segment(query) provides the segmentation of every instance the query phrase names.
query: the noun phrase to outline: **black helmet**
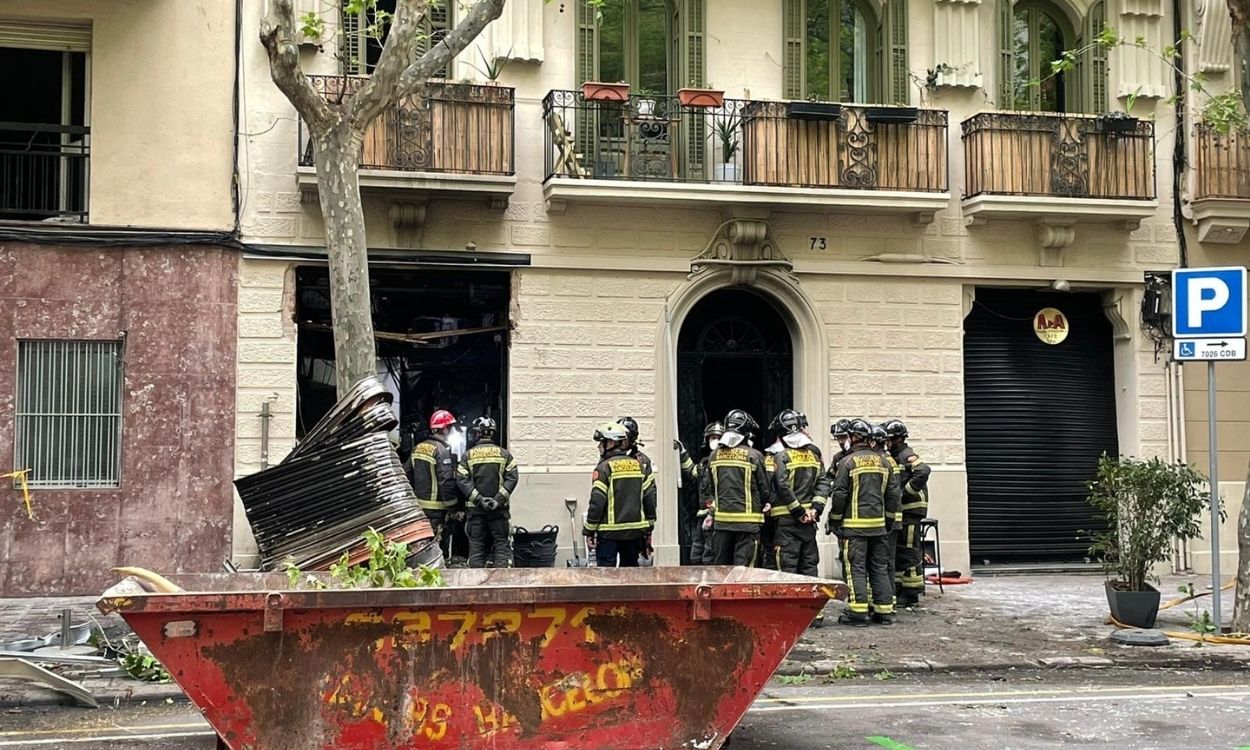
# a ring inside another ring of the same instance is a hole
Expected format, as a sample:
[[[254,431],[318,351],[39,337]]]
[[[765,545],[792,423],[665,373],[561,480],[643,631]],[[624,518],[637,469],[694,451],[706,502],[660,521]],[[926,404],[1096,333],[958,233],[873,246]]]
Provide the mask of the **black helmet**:
[[[806,430],[810,424],[809,420],[806,414],[802,412],[797,412],[799,423],[800,429]]]
[[[888,437],[885,428],[881,425],[872,425],[870,429],[870,437],[872,441],[883,445]]]
[[[909,436],[908,430],[906,426],[901,420],[896,419],[892,419],[883,424],[886,433],[890,438],[904,439]]]
[[[747,435],[760,429],[758,423],[747,413],[743,410],[739,409],[734,409],[729,412],[723,421],[726,431],[732,431],[743,435]]]
[[[848,434],[853,437],[865,441],[870,437],[872,429],[868,422],[862,419],[856,419],[851,421],[848,427]]]
[[[623,427],[626,431],[629,439],[632,444],[638,444],[639,432],[639,426],[637,422],[633,417],[626,416],[616,419],[617,423]]]
[[[482,416],[475,419],[471,425],[471,431],[479,439],[487,435],[494,436],[497,432],[497,424],[495,420],[488,416]]]
[[[834,423],[831,427],[831,436],[849,435],[851,420],[843,418]]]
[[[792,409],[783,410],[775,419],[771,428],[774,432],[788,435],[800,432],[803,426],[804,419],[800,413]]]
[[[721,436],[725,431],[724,425],[720,422],[712,422],[706,426],[703,435],[705,439],[715,436]]]

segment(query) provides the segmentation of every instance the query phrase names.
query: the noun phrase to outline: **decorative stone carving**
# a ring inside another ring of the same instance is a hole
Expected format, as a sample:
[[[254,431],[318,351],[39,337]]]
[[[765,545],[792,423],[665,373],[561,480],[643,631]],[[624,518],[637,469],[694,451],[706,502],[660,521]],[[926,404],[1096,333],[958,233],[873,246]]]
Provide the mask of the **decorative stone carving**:
[[[761,269],[781,270],[788,279],[796,282],[793,276],[793,263],[779,250],[766,221],[757,219],[732,219],[723,223],[704,251],[691,260],[691,277],[713,268],[728,268],[730,272],[730,283],[735,286],[753,286]]]
[[[1232,52],[1231,25],[1225,0],[1195,0],[1194,9],[1198,29],[1197,38],[1199,71],[1214,75],[1222,75],[1232,68]]]
[[[542,62],[544,55],[544,0],[507,0],[501,16],[489,25],[485,32],[485,56],[497,59],[504,59],[522,62]]]
[[[1125,313],[1132,310],[1136,301],[1132,291],[1125,289],[1114,289],[1102,293],[1101,298],[1104,315],[1112,325],[1114,341],[1127,341],[1131,339],[1132,331],[1129,321],[1135,317],[1131,313],[1127,315]]]
[[[1235,244],[1241,242],[1250,228],[1250,201],[1233,199],[1203,199],[1192,202],[1193,219],[1197,225],[1198,242],[1220,244]]]
[[[1042,220],[1035,223],[1035,228],[1039,253],[1039,266],[1048,267],[1062,266],[1064,251],[1075,241],[1075,228],[1072,222],[1064,221]]]
[[[982,88],[983,76],[980,69],[980,46],[983,42],[980,32],[981,0],[935,0],[934,21],[934,67],[937,86],[959,88]]]
[[[1112,70],[1117,71],[1117,82],[1115,95],[1120,98],[1135,96],[1140,99],[1158,99],[1171,95],[1167,64],[1159,57],[1158,52],[1167,45],[1163,25],[1163,0],[1118,0],[1118,23],[1112,24],[1118,35],[1127,40],[1129,44],[1115,47],[1109,51],[1109,63]],[[1143,49],[1132,43],[1140,38],[1146,40],[1147,48]]]
[[[427,201],[417,201],[403,202],[395,201],[390,204],[389,215],[394,231],[396,246],[408,248],[419,248],[422,239],[427,212]]]

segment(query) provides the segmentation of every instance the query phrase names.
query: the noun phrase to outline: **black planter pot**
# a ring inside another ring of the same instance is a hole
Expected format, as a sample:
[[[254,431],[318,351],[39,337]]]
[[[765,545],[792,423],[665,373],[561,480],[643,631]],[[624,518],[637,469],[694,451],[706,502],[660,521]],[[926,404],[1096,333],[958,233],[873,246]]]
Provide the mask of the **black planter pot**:
[[[1146,583],[1147,590],[1138,592],[1117,590],[1111,582],[1106,582],[1105,587],[1109,606],[1113,618],[1121,624],[1146,629],[1154,628],[1156,622],[1161,596],[1158,590]]]
[[[1134,117],[1105,117],[1101,119],[1101,124],[1104,132],[1110,134],[1128,134],[1135,133],[1139,124],[1139,119]]]

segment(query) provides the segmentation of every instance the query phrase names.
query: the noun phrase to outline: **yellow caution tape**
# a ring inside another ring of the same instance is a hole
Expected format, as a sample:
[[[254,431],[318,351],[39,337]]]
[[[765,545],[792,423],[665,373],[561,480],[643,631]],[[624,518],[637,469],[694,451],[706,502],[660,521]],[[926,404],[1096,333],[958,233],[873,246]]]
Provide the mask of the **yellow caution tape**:
[[[27,479],[30,468],[12,472],[5,474],[0,474],[0,479],[16,479],[22,493],[25,509],[29,519],[35,521]]]

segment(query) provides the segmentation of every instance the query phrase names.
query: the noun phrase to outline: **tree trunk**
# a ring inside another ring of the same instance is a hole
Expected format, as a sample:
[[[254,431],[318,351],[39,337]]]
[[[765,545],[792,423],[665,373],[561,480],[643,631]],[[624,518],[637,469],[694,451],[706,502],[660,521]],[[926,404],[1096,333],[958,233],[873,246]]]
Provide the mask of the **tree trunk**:
[[[364,214],[358,179],[358,162],[362,136],[345,117],[336,122],[327,132],[315,134],[315,161],[328,256],[331,297],[331,321],[333,329],[337,389],[340,396],[362,378],[376,375],[376,352],[373,323]]]
[[[1240,72],[1240,85],[1243,104],[1250,111],[1250,0],[1227,0],[1232,24],[1232,38],[1234,49],[1234,65]]]
[[[1246,486],[1241,510],[1238,530],[1239,550],[1239,560],[1232,630],[1239,633],[1250,633],[1250,469],[1248,469]]]

